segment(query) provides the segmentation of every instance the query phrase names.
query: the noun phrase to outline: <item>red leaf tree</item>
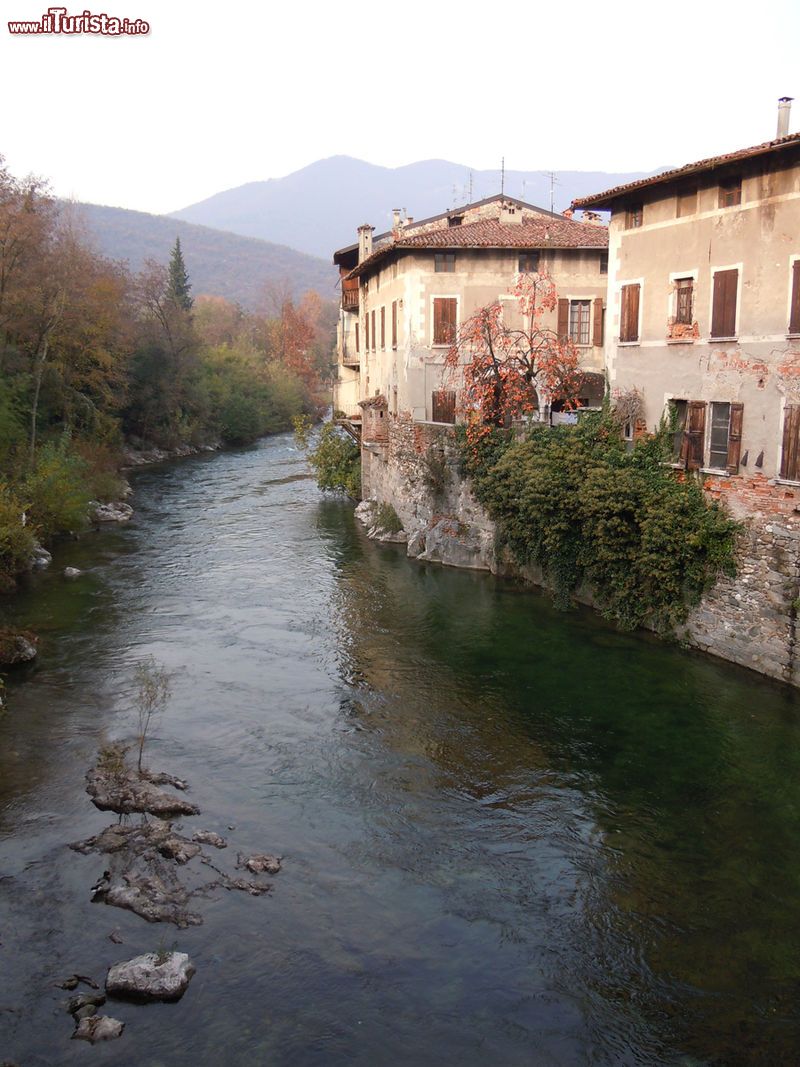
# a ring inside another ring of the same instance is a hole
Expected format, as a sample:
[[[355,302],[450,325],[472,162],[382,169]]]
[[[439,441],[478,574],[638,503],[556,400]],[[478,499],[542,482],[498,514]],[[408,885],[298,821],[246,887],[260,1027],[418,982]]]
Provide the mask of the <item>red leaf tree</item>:
[[[521,274],[509,293],[515,298],[521,326],[504,322],[503,308],[499,300],[478,310],[458,328],[445,358],[445,378],[463,377],[462,406],[466,418],[468,438],[475,441],[495,427],[509,425],[512,420],[531,413],[543,402],[561,401],[567,408],[575,406],[581,381],[578,365],[579,355],[575,344],[544,324],[545,317],[553,313],[557,304],[556,287],[547,273]]]

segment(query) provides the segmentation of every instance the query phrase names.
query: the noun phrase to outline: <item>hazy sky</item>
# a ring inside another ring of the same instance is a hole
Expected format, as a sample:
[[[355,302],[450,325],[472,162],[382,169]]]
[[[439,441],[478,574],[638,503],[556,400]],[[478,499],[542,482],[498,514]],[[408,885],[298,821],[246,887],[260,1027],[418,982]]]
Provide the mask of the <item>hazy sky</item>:
[[[503,154],[509,169],[651,170],[774,138],[778,96],[800,96],[800,1],[791,0],[661,3],[625,0],[563,4],[514,1],[470,6],[437,0],[294,2],[95,0],[65,9],[149,21],[147,37],[11,36],[6,21],[40,19],[48,0],[4,0],[0,52],[4,91],[0,149],[13,173],[47,176],[58,195],[155,212],[168,212],[244,182],[282,176],[320,158],[342,153],[392,167],[436,156],[477,168],[497,168]],[[790,128],[800,130],[800,98]]]

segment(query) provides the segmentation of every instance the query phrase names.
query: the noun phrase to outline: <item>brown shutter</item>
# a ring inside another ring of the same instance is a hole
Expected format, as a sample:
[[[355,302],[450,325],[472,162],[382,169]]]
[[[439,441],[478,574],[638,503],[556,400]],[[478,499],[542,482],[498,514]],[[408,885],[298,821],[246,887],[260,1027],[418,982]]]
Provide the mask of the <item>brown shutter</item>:
[[[623,285],[621,292],[620,342],[634,342],[639,340],[639,302],[640,284]]]
[[[714,274],[713,302],[711,336],[720,338],[733,337],[736,329],[736,304],[738,285],[738,269],[718,271]]]
[[[442,322],[443,316],[443,300],[436,298],[433,303],[433,344],[441,343],[441,339],[443,334]]]
[[[368,352],[370,343],[369,320],[369,313],[367,312],[365,316],[365,351]]]
[[[739,469],[743,414],[743,403],[730,403],[730,412],[727,464],[727,472],[735,475]]]
[[[393,349],[397,347],[398,340],[397,335],[397,301],[392,302],[392,345]]]
[[[593,342],[595,346],[603,346],[603,301],[601,297],[594,300]]]
[[[355,325],[355,350],[358,354],[360,350],[359,345],[359,325],[357,322]]]
[[[796,260],[793,265],[792,280],[792,289],[790,319],[789,330],[790,333],[800,333],[800,260]]]
[[[781,464],[780,477],[794,481],[798,480],[798,458],[800,439],[800,405],[786,405],[784,412],[784,421]]]
[[[456,320],[457,304],[457,298],[434,298],[433,344],[450,344],[455,340],[457,324]]]
[[[376,313],[374,309],[371,313],[371,329],[372,347],[372,351],[375,352],[377,344],[376,317]]]
[[[382,306],[381,309],[380,322],[381,320],[381,349],[385,349],[385,306]]]
[[[446,342],[451,343],[455,342],[457,321],[456,320],[457,306],[457,300],[454,298],[450,298],[446,301],[447,307],[447,329]]]
[[[686,468],[692,470],[698,469],[703,466],[704,458],[705,428],[706,406],[704,402],[692,401],[688,403],[685,435],[687,441],[686,454]]]
[[[455,411],[456,393],[452,390],[435,390],[432,394],[432,422],[451,423],[455,423]]]
[[[558,299],[558,313],[557,332],[559,340],[564,340],[568,337],[569,331],[569,301],[566,299]]]

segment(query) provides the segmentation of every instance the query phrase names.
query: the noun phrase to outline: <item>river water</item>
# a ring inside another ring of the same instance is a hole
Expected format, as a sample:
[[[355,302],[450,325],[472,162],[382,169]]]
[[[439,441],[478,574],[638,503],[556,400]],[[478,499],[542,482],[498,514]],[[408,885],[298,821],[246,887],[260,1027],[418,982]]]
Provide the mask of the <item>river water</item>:
[[[355,1065],[796,1064],[800,1059],[800,699],[793,691],[734,667],[639,636],[620,634],[586,611],[560,615],[540,595],[491,578],[408,561],[401,551],[368,543],[354,523],[351,505],[319,494],[290,438],[281,435],[249,450],[201,457],[135,474],[135,522],[61,547],[50,572],[38,576],[3,611],[42,634],[39,662],[13,677],[0,723],[0,1058],[20,1064],[231,1065]],[[82,778],[100,744],[134,734],[133,675],[136,663],[151,654],[171,672],[172,695],[147,747],[150,766],[186,777],[202,814],[183,826],[221,831],[231,845],[213,858],[232,869],[236,852],[269,851],[285,857],[271,894],[257,899],[220,889],[196,903],[205,924],[182,931],[89,900],[105,857],[79,855],[66,846],[114,821],[91,807]],[[127,1023],[121,1040],[93,1048],[69,1039],[73,1026],[56,983],[75,971],[101,980],[111,962],[173,945],[190,953],[198,970],[182,1002],[166,1005],[110,1004],[110,1013]],[[77,581],[60,576],[66,564],[86,569]]]

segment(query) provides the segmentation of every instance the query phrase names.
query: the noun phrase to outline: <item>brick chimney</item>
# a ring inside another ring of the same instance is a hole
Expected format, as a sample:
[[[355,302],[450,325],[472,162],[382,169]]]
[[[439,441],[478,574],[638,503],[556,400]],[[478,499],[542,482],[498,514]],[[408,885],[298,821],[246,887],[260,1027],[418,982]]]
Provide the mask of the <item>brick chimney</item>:
[[[359,246],[358,259],[359,264],[369,257],[372,253],[372,240],[374,229],[373,225],[364,224],[358,227],[358,244]]]

